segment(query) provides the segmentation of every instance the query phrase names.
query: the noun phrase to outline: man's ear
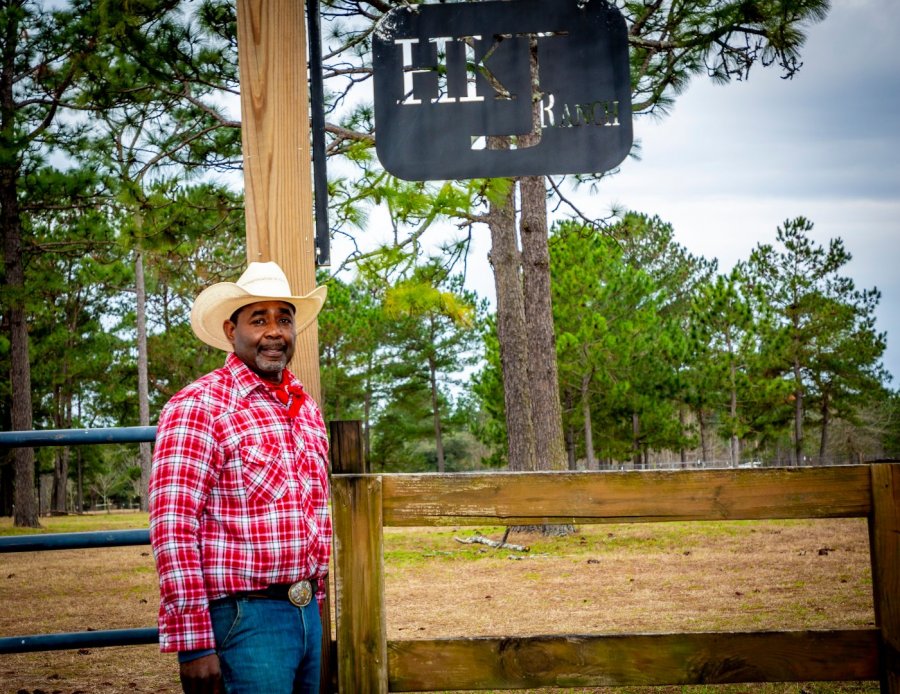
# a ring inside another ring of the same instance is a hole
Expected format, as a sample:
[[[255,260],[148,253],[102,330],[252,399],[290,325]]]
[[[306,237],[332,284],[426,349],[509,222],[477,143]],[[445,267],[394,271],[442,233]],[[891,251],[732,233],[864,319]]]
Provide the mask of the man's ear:
[[[234,333],[236,326],[230,319],[226,319],[223,323],[223,331],[225,335],[227,340],[233,345],[235,340],[234,339]]]

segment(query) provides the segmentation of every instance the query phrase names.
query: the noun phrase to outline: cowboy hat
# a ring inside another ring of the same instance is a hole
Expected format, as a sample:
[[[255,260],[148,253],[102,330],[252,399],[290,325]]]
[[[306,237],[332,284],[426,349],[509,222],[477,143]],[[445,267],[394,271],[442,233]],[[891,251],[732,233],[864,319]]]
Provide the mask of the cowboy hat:
[[[229,352],[234,348],[225,335],[223,325],[237,309],[252,303],[266,301],[282,301],[293,305],[295,309],[294,317],[296,333],[301,332],[315,320],[326,298],[327,290],[326,286],[319,286],[307,294],[299,296],[292,294],[288,281],[282,269],[274,262],[251,262],[237,282],[221,282],[207,287],[195,299],[191,312],[191,326],[196,336],[208,345]]]

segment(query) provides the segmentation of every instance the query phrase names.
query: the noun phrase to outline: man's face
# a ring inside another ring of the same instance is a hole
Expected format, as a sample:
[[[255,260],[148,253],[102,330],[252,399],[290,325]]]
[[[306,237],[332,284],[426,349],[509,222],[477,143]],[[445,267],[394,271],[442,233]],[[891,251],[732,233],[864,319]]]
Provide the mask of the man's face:
[[[277,301],[264,301],[250,304],[241,308],[237,313],[236,322],[227,319],[223,326],[227,338],[232,344],[236,355],[252,370],[264,379],[276,382],[281,380],[281,373],[292,357],[295,349],[294,310],[293,306],[285,302]]]

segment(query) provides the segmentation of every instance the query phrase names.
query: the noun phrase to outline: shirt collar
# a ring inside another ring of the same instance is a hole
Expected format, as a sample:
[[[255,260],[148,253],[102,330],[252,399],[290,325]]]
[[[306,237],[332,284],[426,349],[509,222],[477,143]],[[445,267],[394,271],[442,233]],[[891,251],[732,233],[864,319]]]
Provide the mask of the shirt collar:
[[[266,385],[258,374],[251,370],[241,359],[232,352],[227,355],[224,367],[231,374],[235,381],[235,387],[241,397],[245,397],[255,389],[261,387],[266,387]],[[289,384],[303,387],[295,375],[288,371]]]

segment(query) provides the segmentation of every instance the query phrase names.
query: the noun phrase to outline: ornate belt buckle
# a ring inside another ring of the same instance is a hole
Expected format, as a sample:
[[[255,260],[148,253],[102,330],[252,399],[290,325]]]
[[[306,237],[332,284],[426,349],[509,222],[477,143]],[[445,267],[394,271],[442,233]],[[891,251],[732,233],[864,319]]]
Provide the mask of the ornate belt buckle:
[[[291,585],[288,590],[288,600],[294,605],[301,608],[306,607],[311,601],[313,597],[313,589],[310,581],[304,579]]]

